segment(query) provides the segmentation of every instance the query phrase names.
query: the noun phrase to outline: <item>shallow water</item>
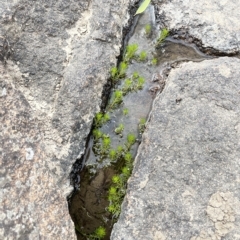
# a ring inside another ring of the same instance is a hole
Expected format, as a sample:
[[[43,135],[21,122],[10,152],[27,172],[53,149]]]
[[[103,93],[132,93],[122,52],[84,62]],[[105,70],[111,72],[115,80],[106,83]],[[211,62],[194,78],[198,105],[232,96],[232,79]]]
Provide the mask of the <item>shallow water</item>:
[[[127,134],[132,133],[136,135],[138,140],[131,149],[131,153],[135,156],[141,139],[141,134],[138,128],[139,120],[143,118],[147,119],[151,108],[154,97],[163,90],[166,77],[170,69],[180,62],[185,61],[202,61],[208,57],[203,54],[193,45],[188,45],[183,42],[174,40],[169,37],[159,48],[155,49],[155,40],[159,32],[155,25],[154,8],[151,6],[139,19],[129,43],[137,43],[139,47],[139,52],[145,50],[148,55],[148,60],[144,62],[133,60],[129,66],[127,73],[127,77],[136,71],[145,78],[145,83],[143,89],[139,91],[130,93],[125,96],[122,104],[116,109],[110,112],[111,120],[101,127],[101,131],[110,136],[111,140],[111,148],[114,148],[125,143]],[[107,200],[108,190],[111,184],[112,176],[117,173],[122,163],[110,164],[110,159],[99,160],[100,156],[94,154],[93,147],[94,143],[92,135],[90,136],[87,148],[85,154],[80,163],[76,163],[74,171],[73,179],[76,189],[80,186],[80,190],[77,189],[70,200],[69,211],[72,218],[78,231],[86,233],[90,233],[100,226],[104,226],[107,231],[107,235],[104,239],[109,239],[114,222],[111,215],[105,210],[109,204]],[[114,130],[121,122],[125,127],[121,136],[115,134]],[[144,28],[146,24],[152,24],[152,33],[150,38],[146,36]],[[156,66],[151,65],[151,59],[154,57],[158,58],[158,62]],[[129,110],[129,114],[125,116],[121,113],[125,107]],[[87,239],[78,233],[77,235],[78,239]],[[115,87],[120,89],[123,81]]]

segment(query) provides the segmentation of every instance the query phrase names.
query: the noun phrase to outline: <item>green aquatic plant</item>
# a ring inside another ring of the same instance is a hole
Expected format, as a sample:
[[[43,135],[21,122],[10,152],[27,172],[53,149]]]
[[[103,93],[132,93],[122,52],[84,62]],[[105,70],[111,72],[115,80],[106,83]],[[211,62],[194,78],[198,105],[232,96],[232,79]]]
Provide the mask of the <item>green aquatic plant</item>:
[[[131,171],[129,167],[125,166],[124,166],[121,171],[121,172],[123,176],[123,178],[128,179],[130,177],[131,173]]]
[[[116,134],[122,134],[122,133],[124,129],[124,125],[122,124],[118,124],[120,125],[116,128],[114,129],[116,130],[114,130]]]
[[[115,204],[110,204],[108,207],[108,211],[114,216],[112,217],[118,218],[119,214],[120,215],[121,210],[121,206],[122,205],[118,204],[113,205]]]
[[[157,47],[163,43],[166,38],[169,34],[169,30],[165,28],[164,27],[161,31],[159,38],[157,40],[156,47]]]
[[[132,76],[133,79],[137,79],[139,77],[139,73],[135,71]]]
[[[125,95],[129,93],[129,92],[141,90],[142,89],[145,82],[145,79],[137,74],[138,73],[134,73],[131,78],[126,79],[124,82],[122,89],[123,95]]]
[[[94,120],[94,126],[96,127],[100,127],[108,121],[110,120],[110,115],[107,113],[103,114],[105,113],[100,112],[96,114]]]
[[[113,93],[111,102],[110,103],[107,107],[108,111],[109,110],[115,109],[121,102],[122,104],[123,98],[123,92],[120,90],[115,90]]]
[[[128,66],[127,62],[122,62],[119,64],[119,68],[115,67],[113,67],[110,69],[110,73],[111,77],[113,83],[115,83],[119,80],[117,79],[124,78],[126,75],[126,73]]]
[[[146,119],[145,118],[141,118],[139,122],[138,127],[140,133],[143,133],[145,129]]]
[[[124,147],[120,145],[119,146],[118,145],[116,150],[117,152],[117,156],[119,157],[123,154],[124,150]]]
[[[158,59],[154,57],[151,61],[151,64],[155,66],[157,65],[158,61]]]
[[[100,226],[91,234],[87,235],[86,234],[87,239],[92,240],[102,240],[106,235],[106,229],[104,227]]]
[[[130,134],[127,135],[127,144],[126,142],[127,149],[130,149],[132,145],[136,142],[136,138],[135,135],[130,133]]]
[[[98,153],[100,154],[100,160],[102,160],[107,156],[109,156],[110,147],[111,143],[111,141],[110,137],[106,135],[102,135],[102,141],[100,146],[99,147]]]
[[[112,67],[110,70],[111,78],[115,80],[116,79],[118,78],[118,71],[117,67]]]
[[[115,196],[117,193],[117,188],[113,186],[111,186],[109,190],[109,195],[111,196]]]
[[[144,28],[145,30],[145,34],[148,36],[151,34],[152,28],[150,24],[146,24]]]
[[[143,77],[139,77],[137,81],[136,89],[137,88],[139,90],[141,90],[142,89],[145,82],[145,79]]]
[[[121,180],[119,176],[120,175],[114,175],[112,178],[112,182],[115,184],[117,184],[121,182]]]
[[[111,142],[111,140],[109,136],[104,136],[103,139],[102,144],[105,149],[109,149]]]
[[[102,137],[103,133],[98,129],[94,129],[93,131],[93,135],[95,140],[98,140]]]
[[[129,92],[130,92],[132,88],[133,82],[132,80],[128,78],[128,80],[127,78],[124,82],[124,84],[122,88],[123,95],[125,95]]]
[[[123,110],[123,115],[126,115],[124,116],[128,115],[129,111],[129,109],[125,108]]]
[[[112,148],[109,152],[109,158],[111,161],[115,161],[117,157],[117,151],[113,149]]]
[[[118,77],[121,78],[125,77],[128,66],[129,65],[125,62],[121,62],[119,66]]]
[[[145,51],[141,51],[139,55],[139,61],[145,61],[147,58],[147,52]]]
[[[128,152],[124,155],[124,159],[127,165],[129,165],[132,161],[133,158],[131,153],[129,152]]]
[[[126,52],[124,57],[124,61],[127,62],[128,62],[133,58],[134,58],[136,53],[138,49],[138,44],[134,43],[136,44],[131,44],[126,47]]]

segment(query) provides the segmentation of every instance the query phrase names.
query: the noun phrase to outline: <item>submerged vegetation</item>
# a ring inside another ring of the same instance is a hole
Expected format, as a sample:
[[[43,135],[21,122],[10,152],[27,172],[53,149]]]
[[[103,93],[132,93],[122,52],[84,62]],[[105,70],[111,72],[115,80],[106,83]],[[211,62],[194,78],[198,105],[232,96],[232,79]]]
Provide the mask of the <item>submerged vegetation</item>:
[[[93,131],[92,129],[93,143],[92,150],[96,158],[96,162],[100,164],[107,162],[106,166],[110,165],[114,167],[114,174],[111,179],[111,182],[106,189],[107,193],[104,198],[108,200],[106,210],[111,217],[114,223],[121,213],[121,205],[127,189],[127,182],[132,173],[134,157],[133,156],[133,147],[136,142],[138,142],[146,126],[146,119],[144,118],[139,119],[137,131],[137,136],[131,132],[127,132],[127,128],[124,124],[124,118],[129,118],[129,110],[123,107],[124,103],[124,97],[132,92],[137,92],[143,89],[145,81],[145,78],[135,71],[129,75],[128,66],[135,61],[139,64],[144,64],[148,61],[148,65],[156,66],[158,62],[157,58],[143,50],[139,49],[138,44],[134,43],[127,45],[123,58],[118,67],[115,66],[110,69],[110,77],[112,85],[114,88],[111,93],[109,101],[104,111],[96,113],[93,123]],[[99,226],[90,234],[86,234],[76,228],[77,231],[88,239],[93,240],[103,239],[106,235],[106,230],[103,226]],[[156,47],[161,45],[169,34],[168,29],[162,29],[159,37],[156,43]],[[145,0],[138,10],[136,14],[140,13],[145,10],[150,2],[149,0]],[[147,38],[151,34],[152,30],[151,25],[145,25],[145,33]],[[106,134],[106,127],[108,124],[112,126],[112,133]],[[115,139],[121,139],[121,144],[114,144]],[[115,124],[116,115],[120,120]],[[120,107],[120,111],[116,114],[116,112]]]
[[[145,34],[148,36],[146,37],[150,36],[152,29],[152,28],[150,24],[146,24],[144,28],[145,32]]]
[[[119,67],[112,67],[110,71],[111,79],[114,85],[119,84],[118,88],[112,92],[109,102],[106,107],[105,113],[101,112],[96,114],[94,121],[93,135],[94,139],[93,150],[98,162],[102,162],[104,159],[109,161],[112,164],[121,166],[112,178],[111,185],[108,190],[107,198],[109,203],[107,210],[112,216],[113,219],[117,219],[121,211],[121,204],[125,195],[127,187],[127,181],[131,174],[133,166],[133,157],[131,152],[132,146],[137,142],[137,138],[133,133],[129,133],[125,136],[125,140],[123,144],[113,148],[111,137],[103,132],[103,125],[112,120],[111,119],[113,112],[123,104],[124,100],[124,96],[132,92],[136,92],[144,88],[145,78],[137,72],[133,72],[131,76],[127,76],[127,71],[129,63],[134,59],[143,62],[147,60],[147,51],[142,51],[137,55],[138,48],[138,44],[131,44],[126,47],[126,51],[124,55],[123,60],[119,65]],[[122,138],[124,134],[123,133],[125,128],[123,123],[119,123],[114,129],[115,134]],[[126,108],[123,108],[122,113],[123,117],[128,115],[130,111]],[[139,129],[139,134],[141,134],[144,128],[142,125]],[[96,238],[97,232],[95,231],[91,236]]]
[[[163,28],[160,33],[160,35],[158,39],[157,40],[156,47],[160,46],[165,40],[168,36],[169,34],[169,30],[165,28]]]

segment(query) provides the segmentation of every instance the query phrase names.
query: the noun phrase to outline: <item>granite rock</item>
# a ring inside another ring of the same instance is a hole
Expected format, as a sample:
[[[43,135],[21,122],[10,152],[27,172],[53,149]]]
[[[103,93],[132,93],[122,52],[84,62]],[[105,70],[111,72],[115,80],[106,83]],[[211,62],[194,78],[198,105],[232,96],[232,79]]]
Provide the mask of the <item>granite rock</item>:
[[[178,36],[185,39],[188,35],[200,41],[199,45],[205,50],[210,53],[212,52],[220,54],[235,54],[240,52],[240,29],[239,25],[240,13],[240,6],[238,1],[234,0],[214,0],[212,1],[204,0],[200,2],[196,0],[171,0],[173,1],[157,0],[159,1],[154,1],[159,7],[160,18],[163,25],[172,31],[178,31]]]
[[[129,180],[127,193],[122,206],[122,212],[118,221],[114,226],[111,239],[118,240],[148,239],[161,240],[189,239],[196,240],[217,239],[236,240],[240,239],[240,193],[239,189],[240,173],[240,77],[239,69],[240,59],[224,57],[216,59],[203,61],[199,63],[188,62],[171,71],[168,77],[165,89],[156,97],[153,108],[135,163],[133,174]]]
[[[86,139],[90,130],[93,118],[101,103],[102,89],[108,78],[110,66],[115,65],[120,51],[122,36],[122,29],[129,17],[127,12],[129,4],[134,1],[122,0],[116,2],[110,1],[91,1],[59,0],[55,1],[41,0],[37,1],[23,0],[8,1],[0,0],[0,29],[1,43],[7,43],[7,54],[2,55],[0,65],[0,113],[1,129],[0,133],[1,181],[0,239],[75,239],[74,227],[69,215],[66,197],[71,191],[69,176],[73,164],[84,151]],[[0,50],[4,54],[3,48],[2,44]]]

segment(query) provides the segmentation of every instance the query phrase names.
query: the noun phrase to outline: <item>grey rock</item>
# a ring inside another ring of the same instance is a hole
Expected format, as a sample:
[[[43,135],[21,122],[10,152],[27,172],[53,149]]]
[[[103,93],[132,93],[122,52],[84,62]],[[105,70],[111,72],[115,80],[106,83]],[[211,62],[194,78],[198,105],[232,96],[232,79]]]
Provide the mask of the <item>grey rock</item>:
[[[239,68],[240,60],[236,58],[229,58],[225,57],[212,60],[206,60],[199,63],[185,63],[170,72],[165,88],[162,93],[157,96],[135,163],[133,174],[128,183],[128,189],[122,207],[122,212],[118,221],[114,226],[111,239],[118,240],[146,239],[165,240],[187,239],[196,240],[216,239],[238,240],[240,236],[240,191],[239,187],[240,165],[240,76]]]
[[[10,57],[5,66],[0,62],[0,111],[1,130],[0,135],[1,173],[0,239],[75,239],[74,227],[69,215],[66,197],[71,191],[69,176],[72,165],[79,156],[84,152],[85,142],[91,127],[92,120],[100,105],[102,89],[108,78],[110,66],[116,64],[116,58],[120,52],[122,36],[122,29],[129,17],[127,12],[129,4],[134,1],[121,0],[117,3],[110,1],[86,0],[82,1],[68,0],[49,1],[43,0],[36,1],[22,0],[10,1],[0,0],[0,30],[1,42],[4,43],[3,39],[7,39],[9,44],[8,48],[13,50]],[[6,53],[1,59],[6,61]]]
[[[159,0],[155,2],[159,5],[159,13],[163,24],[169,29],[174,31],[181,30],[179,35],[185,36],[186,31],[193,37],[201,41],[203,48],[213,48],[213,50],[223,53],[240,53],[240,30],[239,28],[240,10],[239,2],[235,0],[227,0],[211,1],[205,0],[200,2],[197,0],[188,1],[184,0],[163,1]]]

